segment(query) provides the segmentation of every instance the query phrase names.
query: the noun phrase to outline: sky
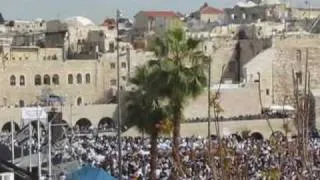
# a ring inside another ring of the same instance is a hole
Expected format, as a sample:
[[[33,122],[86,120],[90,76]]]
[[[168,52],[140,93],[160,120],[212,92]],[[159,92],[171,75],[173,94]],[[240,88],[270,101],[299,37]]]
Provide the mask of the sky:
[[[117,7],[121,10],[123,15],[132,18],[139,10],[172,10],[179,11],[183,13],[187,13],[197,9],[205,2],[207,2],[212,6],[220,8],[231,7],[240,0],[0,0],[0,11],[6,20],[18,19],[29,20],[39,18],[47,20],[50,19],[63,19],[74,16],[84,16],[92,20],[96,23],[100,23],[107,17],[114,17]],[[292,2],[293,5],[298,6],[302,6],[306,0],[287,0]],[[312,6],[316,7],[320,7],[320,0],[309,0]]]

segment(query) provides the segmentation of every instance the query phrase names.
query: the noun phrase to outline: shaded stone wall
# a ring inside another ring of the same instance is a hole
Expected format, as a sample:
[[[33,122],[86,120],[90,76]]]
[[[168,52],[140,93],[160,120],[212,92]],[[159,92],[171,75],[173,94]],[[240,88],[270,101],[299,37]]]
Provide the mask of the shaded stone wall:
[[[258,54],[266,49],[271,46],[271,39],[258,39],[236,40],[226,40],[223,42],[220,41],[216,42],[215,38],[214,40],[205,43],[202,48],[207,49],[207,53],[212,56],[213,61],[212,62],[212,69],[211,73],[212,79],[211,83],[214,84],[219,83],[222,71],[222,67],[225,66],[223,76],[223,82],[227,82],[236,83],[242,82],[245,77],[245,73],[243,70],[243,66]],[[212,50],[212,46],[216,46],[216,50]]]

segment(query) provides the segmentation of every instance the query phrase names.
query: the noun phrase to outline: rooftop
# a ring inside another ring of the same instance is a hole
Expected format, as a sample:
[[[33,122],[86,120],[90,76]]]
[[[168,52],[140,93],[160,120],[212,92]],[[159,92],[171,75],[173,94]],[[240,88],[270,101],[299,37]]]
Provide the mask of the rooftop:
[[[202,14],[223,14],[224,13],[223,10],[219,9],[209,6],[202,8],[200,12]]]
[[[146,16],[151,17],[178,17],[178,15],[173,11],[142,11]]]

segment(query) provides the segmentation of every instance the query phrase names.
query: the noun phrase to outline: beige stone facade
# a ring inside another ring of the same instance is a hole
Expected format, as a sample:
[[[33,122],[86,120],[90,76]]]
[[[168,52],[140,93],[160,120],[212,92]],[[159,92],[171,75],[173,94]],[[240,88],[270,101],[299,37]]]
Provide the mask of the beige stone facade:
[[[117,66],[116,59],[116,53],[106,53],[98,59],[81,59],[66,60],[62,58],[63,50],[59,48],[18,47],[17,47],[5,48],[3,53],[7,55],[0,65],[0,105],[2,109],[0,114],[0,128],[11,119],[15,120],[18,125],[20,125],[21,115],[21,110],[20,106],[34,106],[39,103],[39,98],[46,92],[51,92],[56,95],[61,96],[65,98],[63,109],[63,119],[67,121],[69,125],[74,125],[80,118],[86,118],[91,122],[93,126],[97,126],[99,122],[102,118],[109,118],[114,119],[114,115],[116,108],[116,104],[107,104],[113,99],[116,94],[116,87],[117,83],[116,70]],[[152,53],[136,51],[129,47],[129,48],[120,51],[120,84],[122,88],[126,87],[128,78],[134,72],[135,68],[152,58]],[[72,110],[69,106],[73,106]]]
[[[293,88],[293,80],[292,76],[295,76],[298,80],[300,90],[304,87],[306,70],[305,72],[306,59],[308,58],[308,71],[310,72],[311,86],[312,91],[316,90],[320,88],[319,73],[320,64],[318,61],[320,53],[320,38],[317,36],[290,36],[285,39],[275,38],[273,47],[270,48],[261,53],[248,63],[245,65],[246,77],[246,82],[251,83],[258,82],[258,71],[261,75],[261,79],[260,79],[263,104],[266,108],[272,104],[292,104]],[[307,50],[309,54],[307,58]],[[285,96],[286,98],[284,103]]]
[[[79,97],[83,104],[93,104],[99,102],[105,102],[113,95],[108,92],[113,90],[116,86],[116,53],[107,53],[98,59],[84,59],[64,60],[62,57],[62,49],[56,48],[49,48],[25,47],[13,48],[4,49],[4,53],[8,55],[2,62],[0,66],[0,80],[2,87],[0,90],[0,106],[15,105],[19,105],[19,102],[26,105],[36,104],[39,96],[44,89],[51,89],[53,93],[67,98],[67,103],[77,104]],[[145,62],[147,58],[151,58],[151,54],[144,52],[138,52],[131,49],[127,50],[120,55],[121,85],[125,86],[128,79],[128,75],[133,72],[135,67]],[[128,50],[129,54],[126,53]]]

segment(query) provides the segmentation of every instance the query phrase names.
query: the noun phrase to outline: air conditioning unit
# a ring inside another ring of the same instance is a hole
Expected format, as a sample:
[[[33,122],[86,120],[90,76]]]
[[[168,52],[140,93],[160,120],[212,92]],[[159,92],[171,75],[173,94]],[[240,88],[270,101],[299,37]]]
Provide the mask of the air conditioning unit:
[[[0,180],[14,180],[14,173],[1,173],[0,176]]]

